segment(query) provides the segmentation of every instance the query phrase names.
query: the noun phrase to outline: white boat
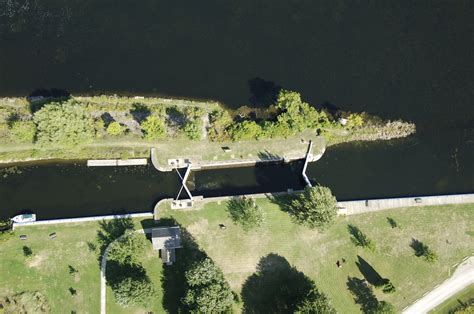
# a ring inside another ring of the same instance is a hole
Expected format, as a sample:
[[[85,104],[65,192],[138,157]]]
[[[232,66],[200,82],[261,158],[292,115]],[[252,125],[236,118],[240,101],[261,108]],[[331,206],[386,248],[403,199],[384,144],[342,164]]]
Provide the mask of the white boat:
[[[16,223],[19,223],[32,222],[36,221],[36,214],[21,214],[23,215],[18,215],[12,218],[11,220]]]

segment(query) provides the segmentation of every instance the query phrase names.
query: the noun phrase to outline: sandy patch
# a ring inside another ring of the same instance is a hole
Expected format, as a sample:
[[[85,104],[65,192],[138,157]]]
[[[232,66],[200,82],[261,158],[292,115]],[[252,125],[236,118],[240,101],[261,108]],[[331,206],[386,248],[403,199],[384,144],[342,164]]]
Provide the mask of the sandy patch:
[[[46,253],[42,252],[41,252],[37,254],[36,254],[28,261],[27,266],[29,267],[33,267],[37,268],[41,267],[44,263],[46,261],[47,257]]]

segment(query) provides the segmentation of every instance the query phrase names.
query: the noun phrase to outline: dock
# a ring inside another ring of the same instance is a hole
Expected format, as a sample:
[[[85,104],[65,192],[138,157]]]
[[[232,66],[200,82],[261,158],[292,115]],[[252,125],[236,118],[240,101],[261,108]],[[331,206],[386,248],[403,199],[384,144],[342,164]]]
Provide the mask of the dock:
[[[90,167],[95,167],[114,166],[136,166],[147,165],[148,163],[148,159],[123,159],[125,160],[119,159],[104,159],[100,160],[88,160],[87,162],[87,166]]]

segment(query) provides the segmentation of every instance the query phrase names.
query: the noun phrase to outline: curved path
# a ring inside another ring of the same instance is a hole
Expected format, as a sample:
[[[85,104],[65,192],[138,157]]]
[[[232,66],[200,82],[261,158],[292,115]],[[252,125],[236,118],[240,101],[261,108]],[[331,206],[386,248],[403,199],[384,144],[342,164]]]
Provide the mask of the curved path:
[[[426,313],[445,301],[450,297],[471,285],[474,284],[474,256],[472,256],[459,265],[451,277],[410,306],[402,312],[406,314],[417,314]]]
[[[105,276],[106,272],[106,268],[108,253],[110,246],[118,240],[125,236],[127,234],[124,234],[116,239],[110,243],[108,245],[104,251],[103,255],[102,255],[100,271],[100,285],[101,305],[101,309],[100,313],[102,314],[106,314],[106,278]],[[136,230],[133,232],[147,234],[152,232],[152,228],[149,228],[145,229]]]

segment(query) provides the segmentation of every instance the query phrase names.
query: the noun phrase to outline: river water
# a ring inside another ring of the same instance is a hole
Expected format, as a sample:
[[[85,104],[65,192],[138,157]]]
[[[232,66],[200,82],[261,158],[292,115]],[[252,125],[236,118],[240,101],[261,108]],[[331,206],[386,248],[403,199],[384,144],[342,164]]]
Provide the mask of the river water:
[[[38,88],[63,88],[74,94],[92,94],[169,95],[188,98],[217,99],[234,108],[244,104],[265,105],[267,97],[258,97],[262,90],[248,82],[257,77],[300,92],[307,101],[316,104],[329,104],[352,111],[366,111],[388,119],[399,118],[416,122],[418,134],[407,139],[382,143],[344,145],[329,149],[323,158],[309,167],[309,176],[314,181],[330,186],[339,199],[465,192],[474,191],[474,1],[292,1],[248,0],[192,2],[144,0],[139,5],[131,0],[36,1],[30,0],[0,1],[0,96],[23,96]],[[75,165],[48,165],[26,168],[15,180],[13,175],[0,181],[0,209],[4,213],[24,208],[40,208],[48,217],[83,215],[87,209],[95,213],[120,209],[149,208],[156,199],[176,194],[179,184],[175,174],[161,174],[146,170],[91,169]],[[246,191],[283,190],[300,186],[296,164],[288,169],[274,166],[198,172],[194,175],[196,193],[212,195]],[[114,183],[107,179],[109,175],[116,176]]]

